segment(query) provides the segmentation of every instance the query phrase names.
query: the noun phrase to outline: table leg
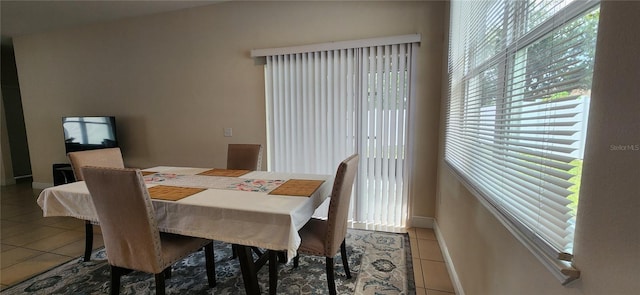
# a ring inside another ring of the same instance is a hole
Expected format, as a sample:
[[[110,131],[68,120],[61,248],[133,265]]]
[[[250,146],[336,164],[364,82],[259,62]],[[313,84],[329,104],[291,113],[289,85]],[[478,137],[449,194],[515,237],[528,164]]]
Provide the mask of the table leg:
[[[255,295],[260,294],[260,289],[258,284],[257,275],[257,270],[252,257],[252,252],[251,248],[243,245],[237,245],[237,252],[244,283],[245,288],[248,295]]]
[[[287,252],[283,251],[281,251],[277,254],[279,262],[285,264],[287,261]]]
[[[276,295],[277,289],[277,283],[278,279],[277,268],[278,261],[277,255],[278,257],[278,252],[274,250],[267,250],[269,255],[269,294],[272,295]]]

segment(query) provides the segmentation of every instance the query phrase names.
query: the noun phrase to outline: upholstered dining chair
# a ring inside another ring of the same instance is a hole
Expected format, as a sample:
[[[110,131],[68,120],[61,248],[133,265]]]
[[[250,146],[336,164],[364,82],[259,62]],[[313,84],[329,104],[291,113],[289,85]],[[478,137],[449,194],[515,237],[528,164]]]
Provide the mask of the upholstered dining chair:
[[[84,180],[82,171],[82,167],[87,166],[93,166],[117,168],[124,168],[123,157],[120,148],[109,148],[105,149],[89,150],[85,151],[71,152],[67,154],[76,180],[80,181]],[[90,221],[85,221],[85,244],[84,261],[89,261],[93,245],[93,225]]]
[[[84,180],[83,174],[81,168],[85,166],[110,167],[111,168],[124,168],[123,157],[120,148],[108,148],[106,149],[101,149],[82,151],[68,153],[67,155],[71,164],[75,179],[79,181]]]
[[[334,275],[334,258],[340,250],[345,273],[349,280],[351,276],[348,264],[345,239],[347,230],[347,223],[348,213],[354,180],[357,172],[358,167],[359,155],[355,153],[340,163],[337,169],[329,203],[328,214],[328,218],[324,220],[312,218],[299,232],[301,239],[301,244],[298,249],[298,253],[326,257],[326,261],[327,281],[330,294],[335,295],[336,291]],[[294,268],[298,267],[299,255],[294,258]]]
[[[213,244],[211,240],[159,232],[156,222],[154,208],[140,170],[123,168],[83,167],[82,172],[98,216],[104,239],[108,263],[111,267],[111,294],[119,294],[121,276],[133,270],[155,274],[156,288],[156,294],[165,294],[165,279],[171,276],[171,265],[175,262],[196,251],[204,248],[206,261],[206,270],[209,287],[215,286],[215,269]]]
[[[227,163],[227,169],[249,170],[254,171],[261,170],[262,156],[262,145],[258,144],[228,144]],[[233,259],[237,258],[237,249],[236,245],[232,245],[232,257]],[[260,256],[263,252],[254,247],[252,249]]]
[[[228,144],[227,165],[227,169],[233,169],[250,170],[254,171],[261,170],[262,156],[262,145],[258,144]]]

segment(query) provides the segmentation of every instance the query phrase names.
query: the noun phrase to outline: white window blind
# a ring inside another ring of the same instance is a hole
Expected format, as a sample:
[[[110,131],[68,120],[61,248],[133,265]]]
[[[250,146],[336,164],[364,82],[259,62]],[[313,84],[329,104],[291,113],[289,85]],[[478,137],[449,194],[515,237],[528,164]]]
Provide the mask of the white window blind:
[[[268,160],[269,170],[309,173],[333,174],[338,164],[352,153],[359,153],[361,157],[350,214],[352,227],[392,231],[403,231],[406,225],[407,213],[407,187],[406,150],[410,73],[411,43],[374,46],[267,56],[265,68],[268,130]]]
[[[451,22],[449,64],[449,86],[445,150],[445,160],[464,182],[497,216],[528,247],[565,283],[579,276],[579,271],[558,259],[571,260],[573,237],[589,101],[598,16],[597,1],[522,0],[462,1],[453,0],[451,6]]]

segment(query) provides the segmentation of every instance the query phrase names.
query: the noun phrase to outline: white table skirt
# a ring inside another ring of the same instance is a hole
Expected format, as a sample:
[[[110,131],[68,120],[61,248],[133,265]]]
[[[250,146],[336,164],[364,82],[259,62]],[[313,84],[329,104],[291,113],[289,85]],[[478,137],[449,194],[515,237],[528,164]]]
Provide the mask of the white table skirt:
[[[153,200],[160,231],[199,237],[274,250],[287,250],[289,260],[294,257],[300,244],[299,230],[311,217],[315,210],[330,195],[334,178],[330,175],[297,174],[257,171],[242,175],[240,179],[282,180],[297,179],[307,179],[326,180],[311,197],[270,195],[266,192],[252,192],[218,188],[225,185],[231,180],[236,178],[194,175],[210,168],[196,168],[160,166],[144,170],[183,176],[184,183],[180,184],[180,179],[151,183],[147,183],[148,188],[160,184],[202,187],[209,188],[201,192],[176,201]],[[84,181],[72,183],[48,188],[42,191],[37,200],[45,217],[54,216],[67,216],[97,222],[97,215]]]

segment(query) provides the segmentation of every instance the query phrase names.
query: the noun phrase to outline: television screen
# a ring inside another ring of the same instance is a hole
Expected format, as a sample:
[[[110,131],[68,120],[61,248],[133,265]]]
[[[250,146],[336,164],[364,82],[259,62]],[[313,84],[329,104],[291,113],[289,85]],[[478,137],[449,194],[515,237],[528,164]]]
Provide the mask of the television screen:
[[[66,153],[77,151],[107,148],[118,147],[116,132],[115,117],[111,116],[84,116],[80,117],[63,117],[63,125]]]

